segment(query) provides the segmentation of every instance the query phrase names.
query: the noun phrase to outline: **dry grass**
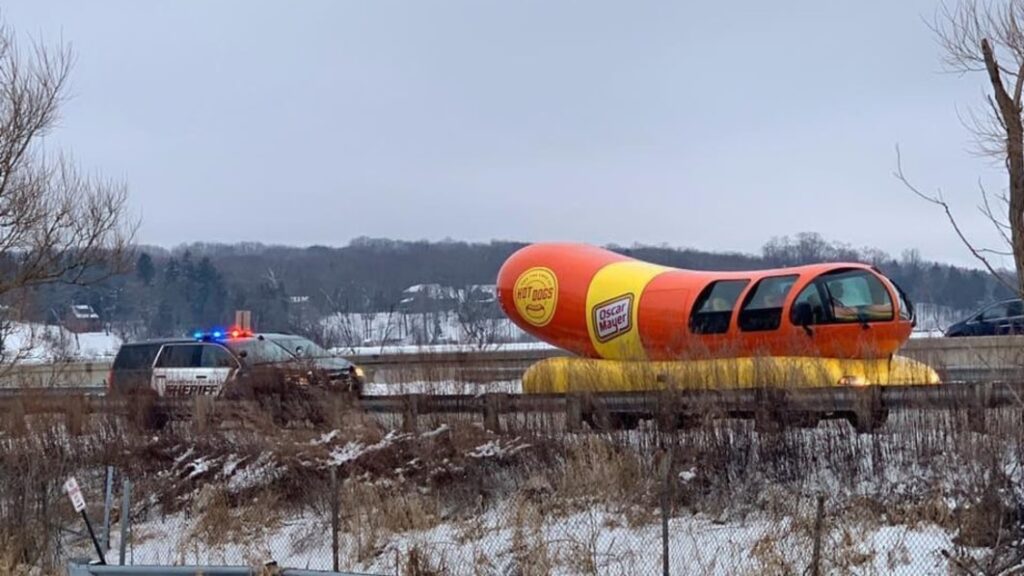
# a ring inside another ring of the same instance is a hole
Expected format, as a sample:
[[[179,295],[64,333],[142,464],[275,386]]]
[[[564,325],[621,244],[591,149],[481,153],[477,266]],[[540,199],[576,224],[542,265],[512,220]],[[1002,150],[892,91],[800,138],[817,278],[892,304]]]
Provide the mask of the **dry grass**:
[[[634,573],[646,560],[609,545],[601,536],[617,529],[646,529],[657,524],[661,489],[655,458],[661,450],[671,454],[671,505],[673,518],[705,518],[725,526],[763,525],[772,527],[752,537],[741,558],[716,556],[693,547],[677,550],[675,560],[693,567],[692,573],[801,573],[806,567],[813,530],[813,499],[821,491],[829,495],[823,562],[830,573],[865,573],[906,563],[914,544],[908,540],[883,548],[866,544],[861,536],[887,526],[935,527],[960,536],[950,554],[979,556],[978,562],[1001,563],[1021,534],[1015,488],[1022,480],[1018,462],[1024,461],[1024,435],[1019,408],[989,412],[988,434],[972,433],[965,413],[919,412],[894,413],[880,434],[858,435],[844,422],[826,422],[815,428],[760,432],[749,421],[713,420],[691,429],[667,432],[650,425],[631,431],[566,433],[559,418],[543,416],[505,419],[505,436],[484,432],[477,417],[432,417],[421,424],[422,434],[402,434],[342,406],[318,406],[324,418],[297,427],[254,418],[223,425],[227,417],[214,407],[207,419],[222,425],[200,429],[191,422],[174,422],[156,434],[119,419],[88,417],[74,436],[63,418],[32,417],[23,431],[3,430],[0,442],[0,574],[31,564],[52,570],[76,544],[55,529],[76,523],[59,488],[65,476],[76,474],[94,501],[99,493],[103,466],[114,465],[137,481],[137,520],[147,513],[189,514],[183,543],[170,557],[185,559],[196,549],[251,543],[253,558],[267,551],[260,542],[286,518],[308,513],[326,520],[331,494],[328,465],[336,462],[341,516],[343,567],[390,566],[401,574],[548,574],[561,570],[584,574]],[[494,550],[481,543],[507,532],[506,550]],[[310,546],[322,546],[323,521],[309,531]],[[454,527],[442,542],[423,538],[445,526]],[[472,549],[468,564],[456,550]],[[339,430],[326,442],[326,430]]]

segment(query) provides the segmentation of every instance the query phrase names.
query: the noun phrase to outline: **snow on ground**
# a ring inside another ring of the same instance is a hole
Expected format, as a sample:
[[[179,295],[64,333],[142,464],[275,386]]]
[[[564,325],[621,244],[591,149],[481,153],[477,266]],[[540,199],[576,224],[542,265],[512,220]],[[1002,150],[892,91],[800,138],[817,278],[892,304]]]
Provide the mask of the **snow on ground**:
[[[14,359],[24,363],[41,364],[63,361],[109,361],[115,356],[122,342],[118,336],[103,332],[75,334],[59,326],[23,323],[12,323],[2,334],[2,350],[0,358],[7,361]]]
[[[522,381],[518,379],[479,383],[450,380],[439,381],[375,382],[367,383],[364,389],[365,395],[376,396],[418,394],[480,395],[490,393],[522,393]]]
[[[662,558],[661,526],[655,514],[639,525],[621,513],[606,511],[597,506],[569,514],[535,515],[535,508],[519,509],[510,504],[499,504],[474,518],[445,522],[429,529],[393,534],[367,527],[366,533],[342,533],[340,540],[340,568],[370,574],[407,573],[410,551],[415,549],[423,562],[452,575],[520,573],[516,566],[542,567],[557,575],[589,573],[632,575],[660,573]],[[331,569],[331,536],[327,516],[305,511],[280,520],[244,528],[242,534],[209,535],[205,526],[183,514],[151,518],[133,526],[133,545],[129,547],[129,559],[135,564],[260,564],[273,560],[285,568]],[[718,575],[804,572],[810,559],[811,540],[794,518],[774,519],[757,517],[725,522],[702,515],[686,514],[669,520],[669,557],[673,574]],[[949,569],[940,551],[952,549],[951,535],[932,524],[910,528],[903,526],[863,527],[836,526],[826,539],[823,556],[826,574],[849,560],[856,572],[913,576],[947,574]],[[115,551],[106,560],[116,562]],[[119,549],[116,537],[111,550]]]
[[[394,346],[462,343],[467,345],[488,346],[498,343],[533,341],[530,337],[506,317],[460,318],[456,311],[436,312],[384,312],[335,314],[320,320],[327,340],[338,345],[340,349],[351,350],[357,347],[368,347],[378,349],[382,346]]]

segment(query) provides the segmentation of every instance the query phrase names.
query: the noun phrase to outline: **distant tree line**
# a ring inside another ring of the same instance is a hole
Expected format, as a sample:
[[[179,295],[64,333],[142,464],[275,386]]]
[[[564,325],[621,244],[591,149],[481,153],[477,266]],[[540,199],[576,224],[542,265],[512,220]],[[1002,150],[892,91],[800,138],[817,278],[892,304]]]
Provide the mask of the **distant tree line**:
[[[456,288],[493,283],[503,261],[524,243],[503,241],[485,243],[406,241],[359,238],[342,248],[317,246],[304,248],[250,244],[192,244],[170,249],[140,246],[133,271],[90,286],[44,286],[35,291],[27,320],[53,322],[70,303],[91,304],[107,323],[133,337],[180,335],[198,328],[231,323],[234,309],[251,309],[254,323],[261,330],[310,331],[309,324],[328,314],[394,311],[404,289],[415,284],[435,283]],[[986,272],[925,261],[912,249],[895,258],[876,249],[858,249],[826,240],[814,233],[802,233],[792,237],[775,238],[766,244],[759,255],[647,246],[610,246],[617,252],[664,265],[695,269],[737,270],[787,266],[826,261],[855,261],[872,263],[901,285],[913,300],[966,310],[1009,293]]]

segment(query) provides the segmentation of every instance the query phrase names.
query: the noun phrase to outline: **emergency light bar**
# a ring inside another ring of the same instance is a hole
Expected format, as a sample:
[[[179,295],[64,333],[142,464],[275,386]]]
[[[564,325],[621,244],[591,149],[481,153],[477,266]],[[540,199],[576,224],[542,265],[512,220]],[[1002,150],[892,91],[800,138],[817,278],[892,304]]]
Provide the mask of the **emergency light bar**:
[[[249,337],[253,335],[251,331],[239,329],[240,328],[232,328],[227,330],[216,329],[210,332],[196,331],[192,334],[193,338],[198,341],[205,341],[212,340],[219,341],[230,338],[234,338]]]

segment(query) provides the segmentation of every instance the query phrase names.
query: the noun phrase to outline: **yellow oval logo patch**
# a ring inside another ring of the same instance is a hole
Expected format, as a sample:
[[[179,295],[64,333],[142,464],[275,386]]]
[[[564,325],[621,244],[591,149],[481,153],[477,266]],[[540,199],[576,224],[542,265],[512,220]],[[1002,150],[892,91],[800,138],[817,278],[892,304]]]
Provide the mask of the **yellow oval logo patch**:
[[[553,317],[557,305],[558,291],[557,277],[550,269],[542,267],[535,267],[527,270],[520,275],[514,286],[514,300],[517,312],[524,320],[533,325],[539,327],[547,325]]]

